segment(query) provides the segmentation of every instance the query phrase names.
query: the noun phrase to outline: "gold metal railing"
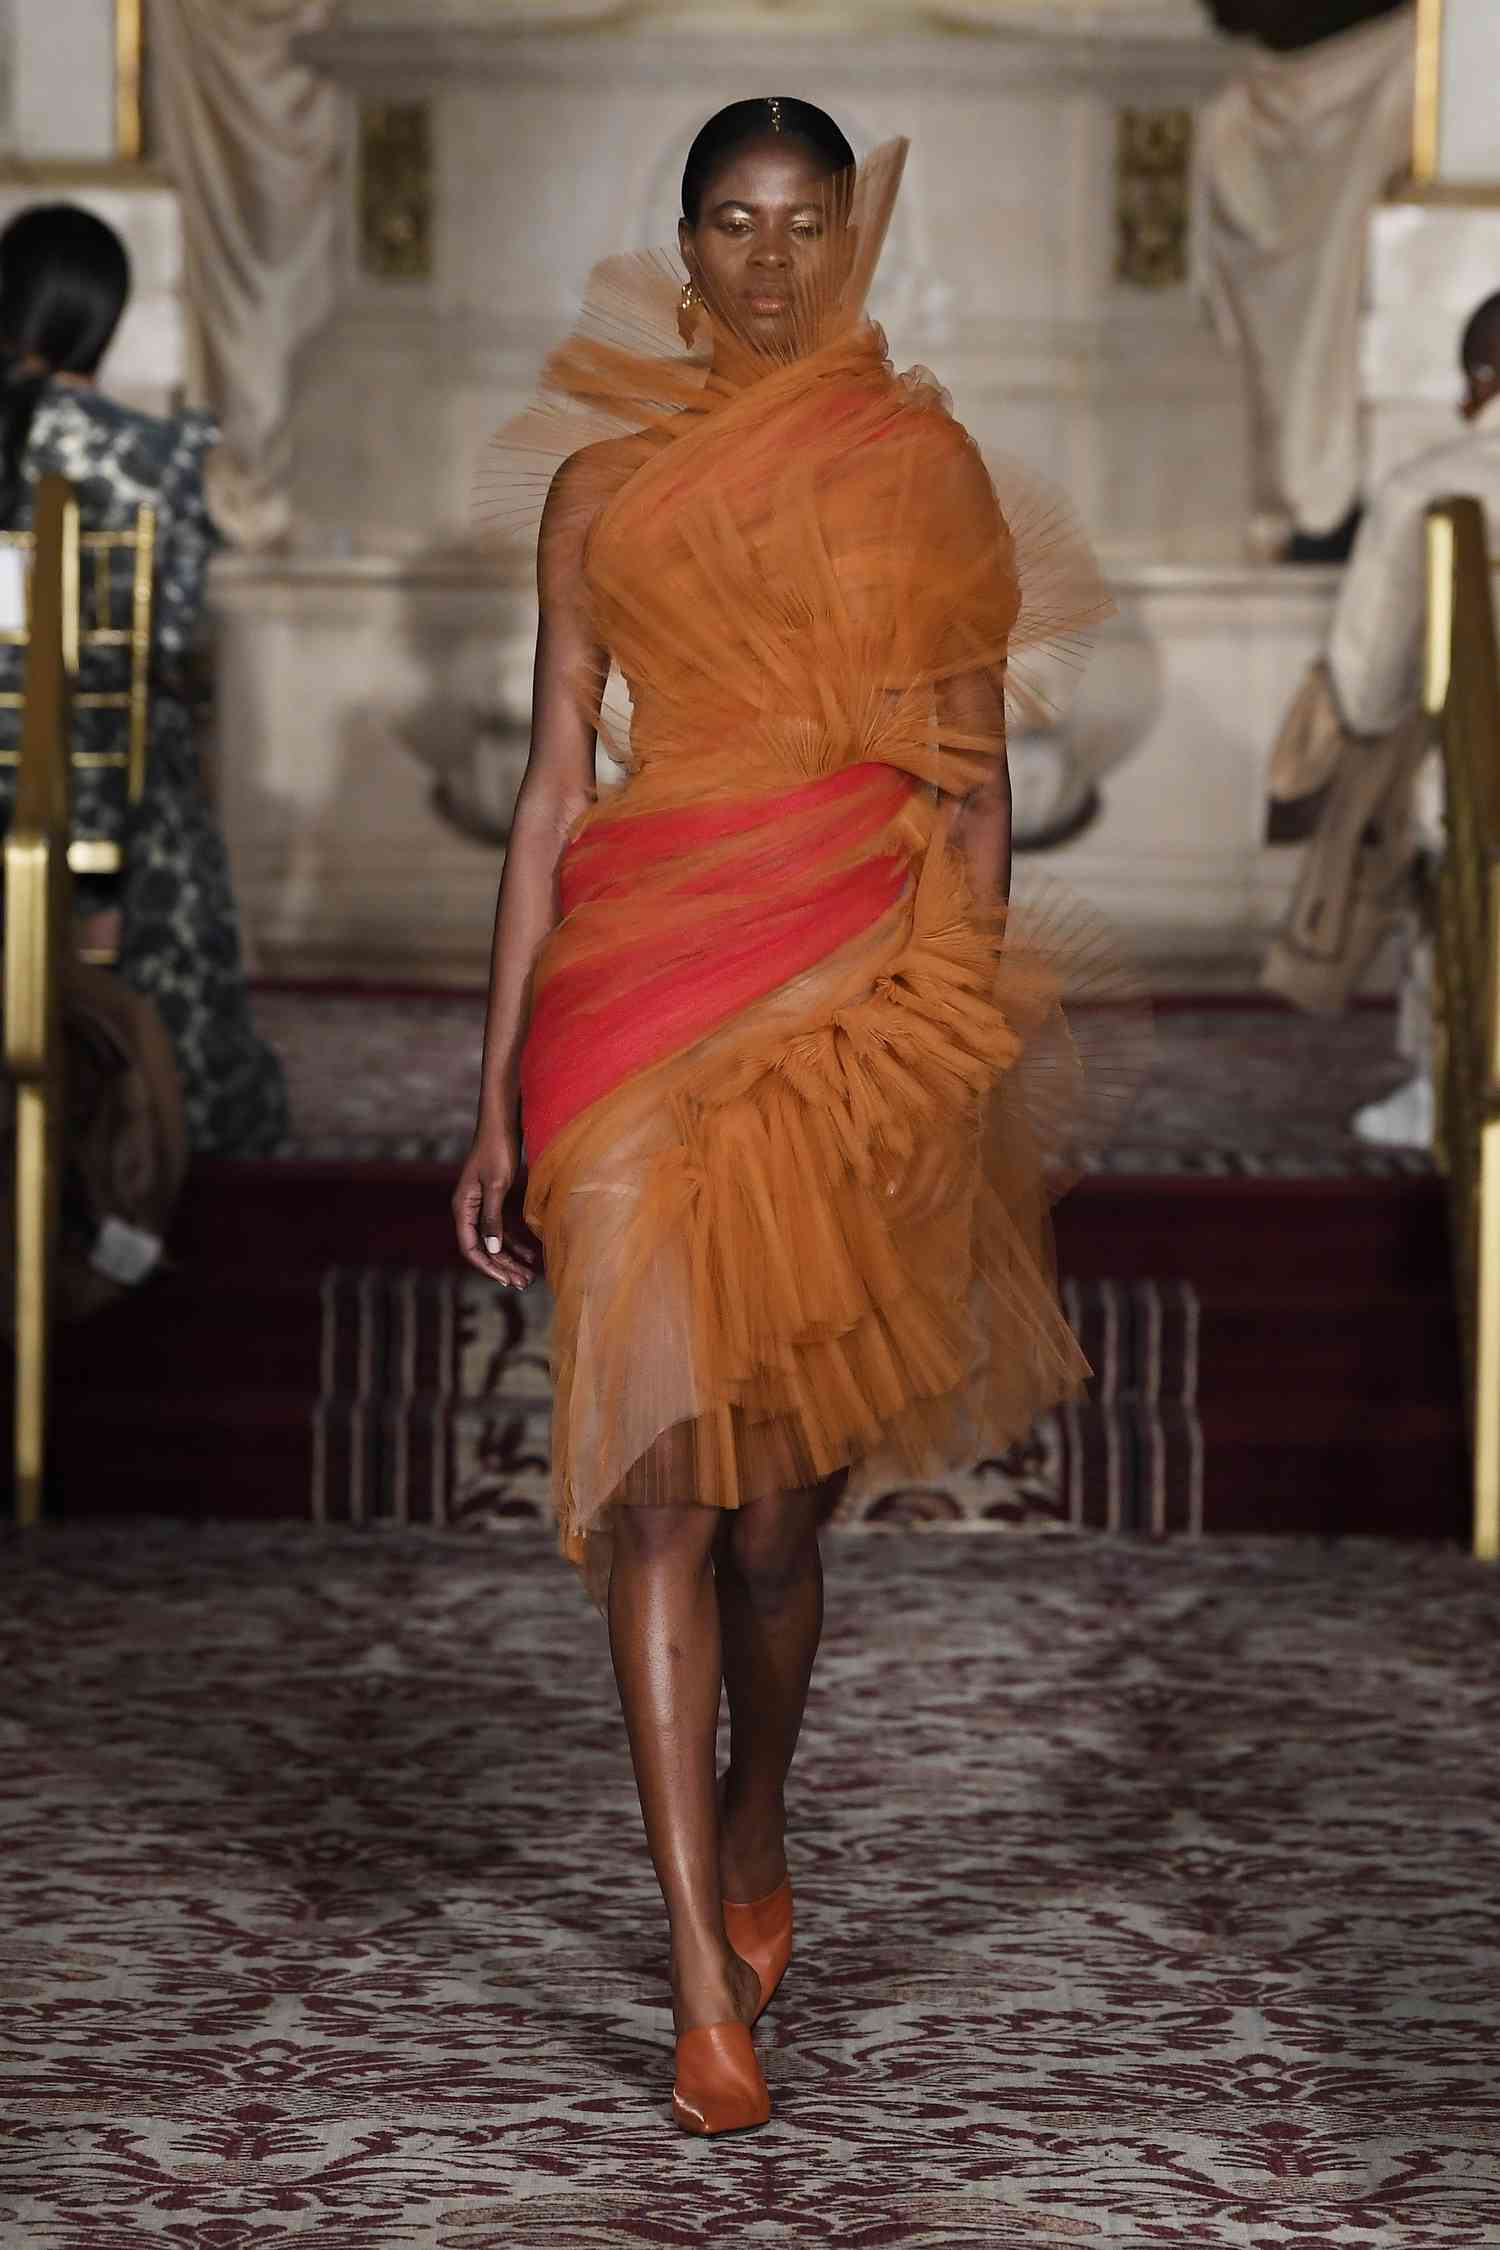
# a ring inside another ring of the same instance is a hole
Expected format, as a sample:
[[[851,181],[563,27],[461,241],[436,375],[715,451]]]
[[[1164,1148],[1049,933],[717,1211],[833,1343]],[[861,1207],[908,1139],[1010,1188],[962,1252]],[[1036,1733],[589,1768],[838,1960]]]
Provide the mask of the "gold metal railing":
[[[5,843],[4,1053],[14,1095],[15,1365],[14,1448],[16,1520],[25,1526],[40,1516],[46,1448],[52,1281],[56,1242],[63,1100],[60,1022],[61,982],[71,940],[69,737],[71,689],[77,673],[80,551],[78,509],[71,486],[61,477],[46,477],[37,485],[31,613],[14,815]]]
[[[86,595],[78,616],[78,657],[99,650],[117,650],[129,659],[128,685],[111,691],[73,691],[71,710],[106,710],[120,713],[125,723],[125,747],[105,751],[72,749],[73,768],[123,768],[127,806],[133,811],[143,796],[147,762],[157,511],[142,504],[130,528],[80,533],[80,591]],[[113,839],[74,835],[69,846],[71,871],[80,875],[118,874],[124,865],[121,845]],[[0,531],[0,548],[18,551],[29,573],[33,561],[34,531]],[[128,622],[118,619],[114,566],[117,557],[129,560]],[[21,625],[0,630],[0,645],[26,646],[31,629],[29,612]],[[26,692],[0,691],[0,713],[23,709]],[[16,764],[20,750],[0,749],[0,765]]]
[[[1500,1559],[1500,675],[1485,519],[1476,499],[1458,498],[1439,503],[1428,512],[1428,622],[1424,700],[1442,748],[1446,789],[1446,835],[1437,914],[1438,1154],[1448,1178],[1456,1286],[1470,1412],[1474,1553],[1487,1560]]]

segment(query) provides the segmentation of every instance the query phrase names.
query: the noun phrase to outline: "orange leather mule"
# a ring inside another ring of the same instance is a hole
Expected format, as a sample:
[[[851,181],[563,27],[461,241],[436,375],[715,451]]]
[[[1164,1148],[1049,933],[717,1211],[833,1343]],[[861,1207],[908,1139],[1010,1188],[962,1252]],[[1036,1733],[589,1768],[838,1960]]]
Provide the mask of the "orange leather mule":
[[[787,1968],[793,1943],[793,1895],[789,1877],[773,1891],[749,1903],[725,1899],[722,1903],[725,1933],[733,1950],[754,1969],[760,1983],[760,1996],[753,2021],[757,2020],[772,1998]]]
[[[672,2101],[673,2120],[685,2131],[705,2135],[756,2128],[768,2122],[771,2114],[770,2096],[747,2027],[738,2020],[685,2030],[676,2041],[676,2078]]]

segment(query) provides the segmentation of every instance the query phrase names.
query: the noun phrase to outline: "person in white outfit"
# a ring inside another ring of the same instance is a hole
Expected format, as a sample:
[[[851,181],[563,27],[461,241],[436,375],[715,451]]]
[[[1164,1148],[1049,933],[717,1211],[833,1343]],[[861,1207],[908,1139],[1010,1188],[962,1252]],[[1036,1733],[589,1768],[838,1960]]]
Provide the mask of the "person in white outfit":
[[[1368,507],[1340,590],[1327,655],[1333,692],[1346,728],[1362,737],[1387,737],[1420,707],[1426,606],[1425,513],[1435,501],[1462,495],[1478,498],[1485,510],[1492,543],[1500,542],[1500,298],[1497,292],[1478,307],[1465,328],[1461,349],[1465,435],[1422,453],[1393,472],[1377,489]],[[1413,909],[1400,1009],[1398,1049],[1413,1065],[1413,1076],[1391,1096],[1356,1113],[1354,1128],[1365,1139],[1395,1145],[1427,1145],[1432,1138],[1434,1109],[1431,1025],[1432,923],[1421,902],[1432,895],[1432,868],[1442,849],[1442,772],[1437,752],[1429,752],[1418,770],[1413,802]]]
[[[1350,550],[1361,495],[1357,343],[1369,214],[1410,161],[1415,53],[1414,10],[1403,0],[1203,0],[1218,27],[1247,40],[1242,67],[1202,117],[1198,140],[1195,218],[1202,281],[1222,336],[1243,353],[1251,424],[1252,510],[1249,545],[1262,560],[1344,561]]]

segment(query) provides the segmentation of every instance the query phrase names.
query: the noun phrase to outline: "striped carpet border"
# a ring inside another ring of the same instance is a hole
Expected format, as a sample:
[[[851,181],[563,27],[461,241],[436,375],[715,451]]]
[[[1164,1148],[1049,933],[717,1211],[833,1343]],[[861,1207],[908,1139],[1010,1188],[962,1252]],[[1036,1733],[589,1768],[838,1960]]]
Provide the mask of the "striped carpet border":
[[[314,1411],[309,1515],[319,1522],[460,1524],[486,1528],[547,1520],[551,1406],[546,1365],[549,1302],[540,1288],[515,1297],[472,1276],[370,1266],[329,1268],[320,1283],[320,1394]],[[1030,1438],[1001,1456],[922,1484],[860,1472],[833,1519],[840,1525],[937,1529],[1092,1529],[1157,1538],[1202,1536],[1204,1528],[1204,1458],[1198,1410],[1200,1306],[1192,1285],[1175,1280],[1065,1282],[1063,1304],[1094,1370],[1087,1397],[1041,1419]]]

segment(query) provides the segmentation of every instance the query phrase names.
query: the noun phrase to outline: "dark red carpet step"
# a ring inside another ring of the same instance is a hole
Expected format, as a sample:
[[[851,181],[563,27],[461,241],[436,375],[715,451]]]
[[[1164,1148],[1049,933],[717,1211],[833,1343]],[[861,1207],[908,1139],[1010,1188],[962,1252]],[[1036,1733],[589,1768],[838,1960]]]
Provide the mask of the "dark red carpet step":
[[[1098,1178],[1084,1182],[1059,1210],[1058,1240],[1072,1311],[1098,1375],[1089,1401],[1041,1424],[1031,1444],[944,1487],[855,1490],[847,1511],[868,1518],[1096,1524],[1161,1533],[1258,1530],[1463,1537],[1468,1507],[1441,1190],[1430,1179]],[[116,1311],[59,1340],[52,1501],[69,1514],[138,1511],[261,1516],[527,1516],[542,1508],[546,1477],[545,1372],[515,1298],[461,1291],[447,1223],[448,1169],[435,1165],[201,1166],[178,1214],[171,1268]]]
[[[1177,1275],[1192,1281],[1205,1302],[1234,1298],[1358,1300],[1368,1295],[1448,1295],[1449,1272],[1442,1185],[1430,1175],[1284,1179],[1265,1176],[1097,1175],[1083,1180],[1056,1209],[1061,1268],[1081,1278]],[[310,1163],[200,1164],[190,1181],[174,1227],[173,1250],[200,1273],[230,1278],[365,1263],[446,1269],[454,1255],[447,1207],[453,1168],[427,1163]]]
[[[443,1272],[381,1266],[296,1274],[209,1298],[186,1272],[165,1275],[130,1307],[94,1324],[87,1366],[60,1370],[54,1452],[57,1496],[65,1512],[167,1510],[202,1515],[308,1516],[327,1521],[491,1522],[547,1519],[550,1443],[546,1291],[510,1297],[456,1264]],[[928,1484],[864,1471],[840,1503],[840,1521],[1078,1526],[1189,1534],[1202,1527],[1202,1453],[1196,1416],[1197,1302],[1182,1285],[1066,1283],[1070,1313],[1096,1368],[1092,1396],[1044,1419],[1008,1453]]]

